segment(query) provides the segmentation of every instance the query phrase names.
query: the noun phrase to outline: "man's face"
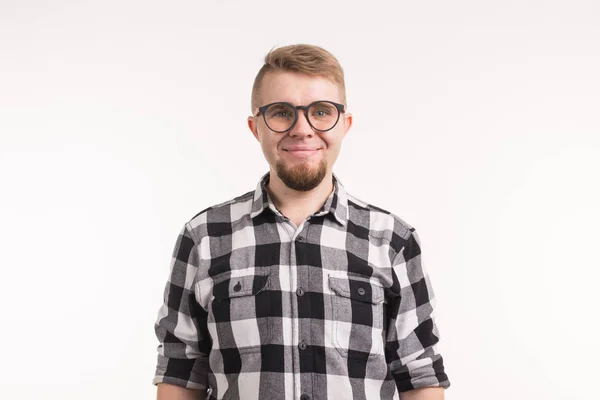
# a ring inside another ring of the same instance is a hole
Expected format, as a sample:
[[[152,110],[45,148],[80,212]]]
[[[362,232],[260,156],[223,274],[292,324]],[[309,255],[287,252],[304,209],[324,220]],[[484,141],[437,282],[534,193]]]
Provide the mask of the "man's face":
[[[313,129],[306,119],[303,110],[299,110],[297,123],[288,131],[283,133],[274,132],[266,125],[262,115],[247,118],[249,127],[261,145],[265,157],[271,168],[287,187],[299,191],[308,191],[319,185],[326,176],[330,176],[334,164],[339,155],[342,141],[352,124],[352,115],[343,113],[334,128],[325,132],[320,132]],[[325,100],[342,103],[339,89],[336,84],[324,77],[315,77],[292,72],[270,72],[264,76],[260,92],[260,106],[276,102],[287,102],[295,106],[306,105],[319,100]],[[253,110],[254,114],[259,110]]]

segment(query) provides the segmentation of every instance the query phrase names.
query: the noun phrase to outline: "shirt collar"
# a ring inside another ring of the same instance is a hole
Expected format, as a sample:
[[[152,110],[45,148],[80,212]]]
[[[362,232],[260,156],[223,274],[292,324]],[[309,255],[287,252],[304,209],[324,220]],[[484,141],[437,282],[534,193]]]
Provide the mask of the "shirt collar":
[[[331,213],[340,224],[345,226],[348,219],[348,198],[344,187],[336,175],[332,173],[333,177],[334,189],[323,205],[320,210],[312,215],[319,216]],[[268,193],[266,186],[270,179],[270,174],[268,171],[259,181],[255,189],[252,207],[250,217],[253,218],[262,213],[265,209],[269,208],[277,214],[281,214],[272,201]]]

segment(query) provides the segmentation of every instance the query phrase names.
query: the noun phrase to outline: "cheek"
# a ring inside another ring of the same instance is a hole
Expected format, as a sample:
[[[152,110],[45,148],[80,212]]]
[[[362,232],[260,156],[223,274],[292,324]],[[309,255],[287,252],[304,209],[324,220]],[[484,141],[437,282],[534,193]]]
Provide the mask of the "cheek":
[[[327,148],[328,152],[338,152],[341,145],[341,139],[336,135],[330,135],[323,138],[323,140]]]
[[[264,138],[261,142],[261,146],[265,154],[274,155],[272,156],[276,155],[279,151],[278,145],[278,141],[277,141],[272,138]]]

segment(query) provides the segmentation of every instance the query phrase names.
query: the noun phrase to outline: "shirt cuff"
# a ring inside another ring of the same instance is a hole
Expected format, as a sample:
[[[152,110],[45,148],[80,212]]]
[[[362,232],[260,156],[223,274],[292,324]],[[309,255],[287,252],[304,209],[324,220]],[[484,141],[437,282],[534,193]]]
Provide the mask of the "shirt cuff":
[[[208,357],[202,357],[194,359],[185,359],[169,358],[159,354],[155,376],[153,380],[153,384],[166,383],[184,387],[189,389],[206,390],[208,386]]]

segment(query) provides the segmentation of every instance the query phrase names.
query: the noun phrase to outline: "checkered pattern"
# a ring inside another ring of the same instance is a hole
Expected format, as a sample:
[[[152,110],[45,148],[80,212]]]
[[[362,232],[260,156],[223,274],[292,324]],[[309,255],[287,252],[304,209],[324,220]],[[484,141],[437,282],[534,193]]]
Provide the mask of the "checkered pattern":
[[[208,391],[210,399],[399,399],[399,393],[421,387],[450,385],[438,347],[438,333],[433,316],[434,298],[430,281],[423,267],[419,239],[414,229],[393,214],[363,202],[348,194],[337,177],[333,176],[334,190],[321,209],[297,227],[274,206],[265,187],[270,178],[265,174],[254,191],[202,211],[185,224],[176,242],[169,276],[155,328],[159,342],[155,385],[162,382]]]

